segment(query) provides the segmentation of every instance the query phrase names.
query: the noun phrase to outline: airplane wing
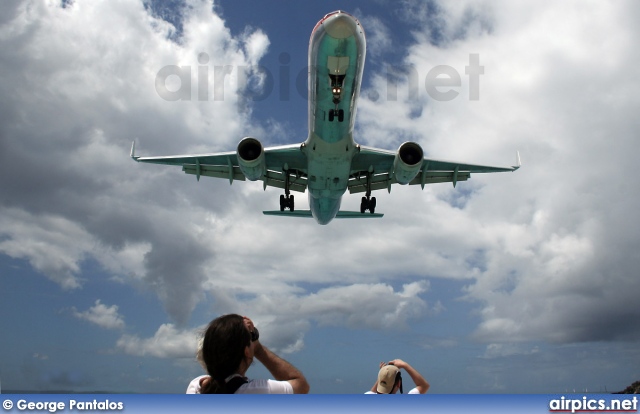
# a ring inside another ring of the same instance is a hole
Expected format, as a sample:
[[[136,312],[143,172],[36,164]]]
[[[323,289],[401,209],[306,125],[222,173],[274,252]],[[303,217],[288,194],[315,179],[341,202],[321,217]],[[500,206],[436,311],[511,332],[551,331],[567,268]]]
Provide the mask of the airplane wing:
[[[352,161],[352,172],[348,187],[350,193],[367,192],[367,175],[371,175],[370,180],[371,191],[382,189],[390,191],[391,185],[398,183],[393,174],[396,152],[369,147],[361,146],[359,152]],[[412,185],[420,184],[423,189],[426,184],[452,182],[455,188],[457,182],[467,180],[472,173],[484,173],[516,171],[520,166],[520,158],[517,154],[517,165],[512,167],[498,167],[446,161],[424,158],[418,174],[407,184]]]
[[[239,165],[236,151],[228,152],[203,154],[147,157],[140,157],[135,155],[135,143],[132,143],[131,158],[139,162],[181,166],[184,173],[196,175],[198,181],[201,176],[205,176],[228,179],[231,185],[234,180],[246,181],[246,178]],[[264,148],[265,166],[265,173],[259,180],[263,181],[265,187],[270,186],[284,189],[287,174],[289,179],[289,187],[290,191],[305,192],[307,184],[306,157],[300,148],[300,144]]]

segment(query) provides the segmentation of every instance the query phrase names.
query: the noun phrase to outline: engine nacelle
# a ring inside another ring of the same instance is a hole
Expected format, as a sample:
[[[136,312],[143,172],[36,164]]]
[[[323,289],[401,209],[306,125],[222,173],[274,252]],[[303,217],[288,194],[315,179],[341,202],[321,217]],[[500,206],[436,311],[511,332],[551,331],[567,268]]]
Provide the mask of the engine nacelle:
[[[237,146],[237,157],[239,166],[242,172],[248,180],[255,181],[263,177],[266,171],[266,165],[264,153],[264,149],[260,141],[251,137],[244,137]]]
[[[422,165],[424,154],[420,145],[414,142],[404,142],[399,148],[394,159],[394,175],[398,183],[402,185],[408,184],[412,180],[414,179],[420,170]]]

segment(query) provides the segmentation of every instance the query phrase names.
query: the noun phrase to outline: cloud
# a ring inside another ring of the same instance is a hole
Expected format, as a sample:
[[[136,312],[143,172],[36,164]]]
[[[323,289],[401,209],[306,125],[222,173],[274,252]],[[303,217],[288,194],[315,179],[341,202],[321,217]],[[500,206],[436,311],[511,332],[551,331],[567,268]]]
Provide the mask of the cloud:
[[[121,283],[141,286],[157,294],[172,322],[162,325],[151,339],[128,333],[119,339],[117,347],[128,354],[191,357],[191,331],[185,328],[198,303],[217,314],[236,312],[255,317],[272,347],[291,353],[304,347],[304,334],[315,324],[389,330],[437,313],[441,306],[424,300],[432,278],[455,279],[467,286],[459,294],[476,306],[480,319],[474,338],[488,343],[539,340],[564,343],[637,339],[640,330],[633,292],[638,292],[638,224],[632,220],[640,204],[629,175],[635,168],[639,84],[628,72],[639,64],[635,50],[637,6],[623,3],[564,4],[534,3],[522,8],[507,2],[418,3],[408,2],[413,41],[402,62],[387,62],[387,66],[415,67],[417,86],[399,75],[397,99],[389,99],[386,72],[369,73],[371,87],[361,94],[355,138],[360,143],[395,150],[403,140],[419,141],[428,157],[498,165],[511,163],[518,148],[525,166],[515,174],[477,175],[457,186],[398,187],[375,194],[383,220],[336,221],[323,228],[311,221],[264,217],[260,211],[276,206],[279,189],[263,191],[261,183],[233,183],[184,175],[178,168],[136,164],[128,158],[131,141],[136,140],[139,156],[230,150],[244,134],[275,141],[252,118],[241,80],[263,58],[269,45],[268,33],[252,28],[234,38],[209,1],[190,1],[182,12],[182,30],[151,14],[140,1],[96,2],[77,0],[63,8],[58,2],[9,2],[0,27],[0,94],[0,253],[24,260],[65,289],[79,289],[92,276],[81,272],[86,260],[94,260]],[[461,74],[457,97],[450,101],[435,100],[426,90],[427,73],[437,65],[447,65]],[[184,67],[192,85],[186,100],[168,101],[155,88],[159,71],[170,66]],[[479,101],[470,100],[470,78],[464,71],[474,53],[485,70],[480,76]],[[343,209],[356,210],[360,197],[344,196]],[[222,83],[216,82],[215,67],[232,67]],[[382,21],[370,33],[384,35],[386,26]],[[208,71],[208,84],[198,77],[201,66]],[[197,59],[204,53],[210,58],[205,65]],[[297,205],[304,206],[304,196],[296,194]],[[209,100],[198,100],[204,86]],[[222,87],[224,100],[212,99]],[[277,137],[294,143],[300,137]]]
[[[539,3],[522,8],[495,1],[481,12],[474,2],[421,4],[412,2],[412,19],[424,26],[415,32],[415,41],[404,62],[419,74],[418,97],[409,95],[415,85],[404,79],[398,86],[398,99],[387,100],[385,74],[375,74],[372,87],[382,99],[372,100],[366,90],[359,112],[359,134],[381,145],[391,137],[412,138],[422,144],[428,156],[499,165],[513,149],[520,148],[525,167],[513,175],[475,176],[456,190],[438,185],[428,189],[437,200],[450,204],[436,211],[431,204],[424,211],[433,218],[418,218],[421,227],[432,220],[442,227],[437,235],[440,246],[459,241],[461,249],[443,256],[446,264],[463,259],[469,268],[460,270],[474,281],[465,288],[466,298],[479,305],[482,319],[474,337],[483,341],[519,341],[544,340],[563,343],[599,341],[634,340],[640,337],[639,312],[630,293],[640,287],[637,274],[638,223],[627,220],[640,205],[640,198],[628,186],[626,180],[613,178],[634,168],[633,154],[640,125],[633,113],[638,107],[637,81],[626,80],[625,72],[639,63],[629,40],[638,34],[630,16],[637,14],[637,6],[601,4],[587,10],[577,3],[560,6]],[[458,71],[462,80],[457,98],[451,101],[436,100],[423,89],[427,72],[438,65],[447,65]],[[470,99],[469,78],[464,72],[472,53],[477,53],[485,72],[480,77],[480,98],[476,103]],[[432,28],[437,16],[440,41],[434,42]],[[419,12],[434,6],[438,16]],[[566,23],[568,13],[578,10],[580,14]],[[461,205],[459,191],[469,191]],[[477,16],[472,23],[463,16]]]
[[[389,29],[379,17],[365,15],[359,18],[362,25],[366,29],[367,51],[370,55],[377,58],[384,55],[392,46],[392,40]]]
[[[385,284],[352,284],[344,286],[332,286],[313,292],[295,293],[283,291],[274,291],[253,293],[254,297],[248,300],[244,297],[246,293],[225,290],[224,297],[221,289],[212,291],[219,306],[251,317],[260,328],[261,339],[266,345],[284,353],[289,353],[301,350],[304,346],[304,336],[314,323],[323,326],[346,327],[354,329],[397,330],[407,329],[407,322],[412,319],[420,318],[427,309],[427,303],[419,296],[428,290],[429,284],[423,281],[403,285],[401,291]]]
[[[219,308],[224,309],[223,313],[237,313],[249,316],[259,328],[261,341],[276,352],[286,354],[301,351],[304,347],[304,336],[314,323],[323,326],[335,326],[362,329],[389,329],[398,330],[407,329],[407,320],[420,317],[428,304],[418,296],[428,290],[428,282],[417,282],[404,285],[401,290],[395,291],[391,286],[380,284],[361,284],[324,288],[315,293],[293,296],[287,293],[257,294],[251,301],[244,298],[245,294],[236,295],[225,288],[213,290]],[[117,341],[117,348],[128,354],[163,358],[190,357],[195,354],[196,341],[198,334],[204,327],[194,330],[182,330],[171,324],[162,324],[152,338],[142,339],[135,335],[124,335]]]
[[[80,0],[67,4],[33,1],[12,3],[0,32],[3,53],[0,59],[3,76],[0,86],[3,96],[0,127],[0,253],[30,261],[33,267],[66,289],[79,289],[86,281],[81,273],[84,260],[94,260],[121,282],[143,283],[159,295],[172,319],[184,324],[196,303],[202,299],[201,285],[206,264],[216,256],[214,250],[198,241],[207,220],[216,216],[227,201],[213,201],[178,171],[155,168],[141,168],[126,157],[132,140],[137,139],[139,151],[173,153],[197,149],[206,143],[207,150],[223,148],[243,135],[240,130],[251,123],[237,112],[241,70],[257,63],[268,47],[268,38],[260,31],[247,31],[242,38],[233,38],[219,16],[212,12],[211,1],[192,1],[183,11],[182,37],[176,42],[174,26],[154,16],[138,1],[127,1],[116,4],[99,4]],[[188,102],[170,102],[158,95],[154,84],[161,69],[170,65],[188,67],[193,87]],[[198,102],[198,88],[208,88],[213,98],[213,73],[215,65],[227,65],[235,69],[225,82],[225,100]],[[206,68],[211,74],[211,84],[198,84],[199,53],[205,53],[211,58]],[[120,27],[115,35],[112,28]]]
[[[461,41],[493,33],[498,5],[494,1],[458,2],[454,4],[448,4],[441,1],[430,1],[426,2],[413,0],[403,0],[399,15],[407,22],[418,28],[415,32],[421,43],[426,43],[440,47],[446,47],[455,42]]]
[[[321,325],[335,325],[337,321],[351,328],[380,328],[406,327],[407,318],[418,316],[422,314],[426,304],[418,295],[426,290],[428,283],[415,282],[403,286],[403,290],[395,293],[391,286],[380,284],[358,284],[342,287],[330,287],[304,298],[300,306],[300,312],[315,318]]]
[[[537,347],[522,349],[524,348],[515,344],[497,344],[493,343],[488,345],[485,353],[484,358],[490,359],[506,357],[520,355],[530,355],[539,353],[540,349],[536,346]]]
[[[83,249],[79,246],[92,240],[91,236],[74,222],[63,217],[48,215],[47,214],[35,216],[17,208],[5,208],[0,218],[0,226],[5,237],[0,243],[0,251],[14,258],[24,258],[29,260],[31,266],[47,275],[51,279],[67,289],[79,288],[81,282],[77,276],[79,269],[79,263],[84,257]]]
[[[195,358],[197,342],[196,339],[196,331],[192,330],[184,330],[178,329],[174,324],[162,324],[158,329],[152,338],[142,339],[135,335],[124,334],[117,342],[116,347],[125,353],[130,355],[141,356],[151,356],[159,358]]]
[[[126,326],[122,316],[118,312],[118,305],[107,306],[102,304],[100,300],[96,300],[95,305],[86,311],[80,312],[73,308],[72,311],[75,317],[86,320],[106,329],[122,329]]]

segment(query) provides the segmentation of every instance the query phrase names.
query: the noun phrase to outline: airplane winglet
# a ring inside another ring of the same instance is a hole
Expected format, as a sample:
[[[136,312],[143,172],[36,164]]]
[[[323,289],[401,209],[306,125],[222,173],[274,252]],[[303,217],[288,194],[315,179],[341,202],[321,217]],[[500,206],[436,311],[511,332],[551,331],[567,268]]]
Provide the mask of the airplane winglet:
[[[132,142],[130,157],[134,160],[137,161],[139,157],[138,158],[135,154],[135,141]]]
[[[513,168],[513,171],[515,171],[521,167],[521,165],[522,165],[520,156],[519,151],[516,151],[516,165],[511,167]]]

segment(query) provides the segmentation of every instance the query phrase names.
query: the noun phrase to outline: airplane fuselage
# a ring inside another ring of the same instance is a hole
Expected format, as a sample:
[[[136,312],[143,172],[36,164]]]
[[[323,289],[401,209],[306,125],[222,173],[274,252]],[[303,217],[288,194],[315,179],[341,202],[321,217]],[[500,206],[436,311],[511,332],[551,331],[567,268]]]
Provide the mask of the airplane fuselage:
[[[364,32],[359,22],[349,14],[339,11],[327,15],[316,25],[311,36],[309,50],[309,134],[303,148],[308,160],[308,193],[310,209],[317,222],[325,225],[336,216],[339,210],[342,196],[346,192],[351,171],[351,161],[358,149],[353,138],[357,99],[358,99],[365,60],[366,44]]]

